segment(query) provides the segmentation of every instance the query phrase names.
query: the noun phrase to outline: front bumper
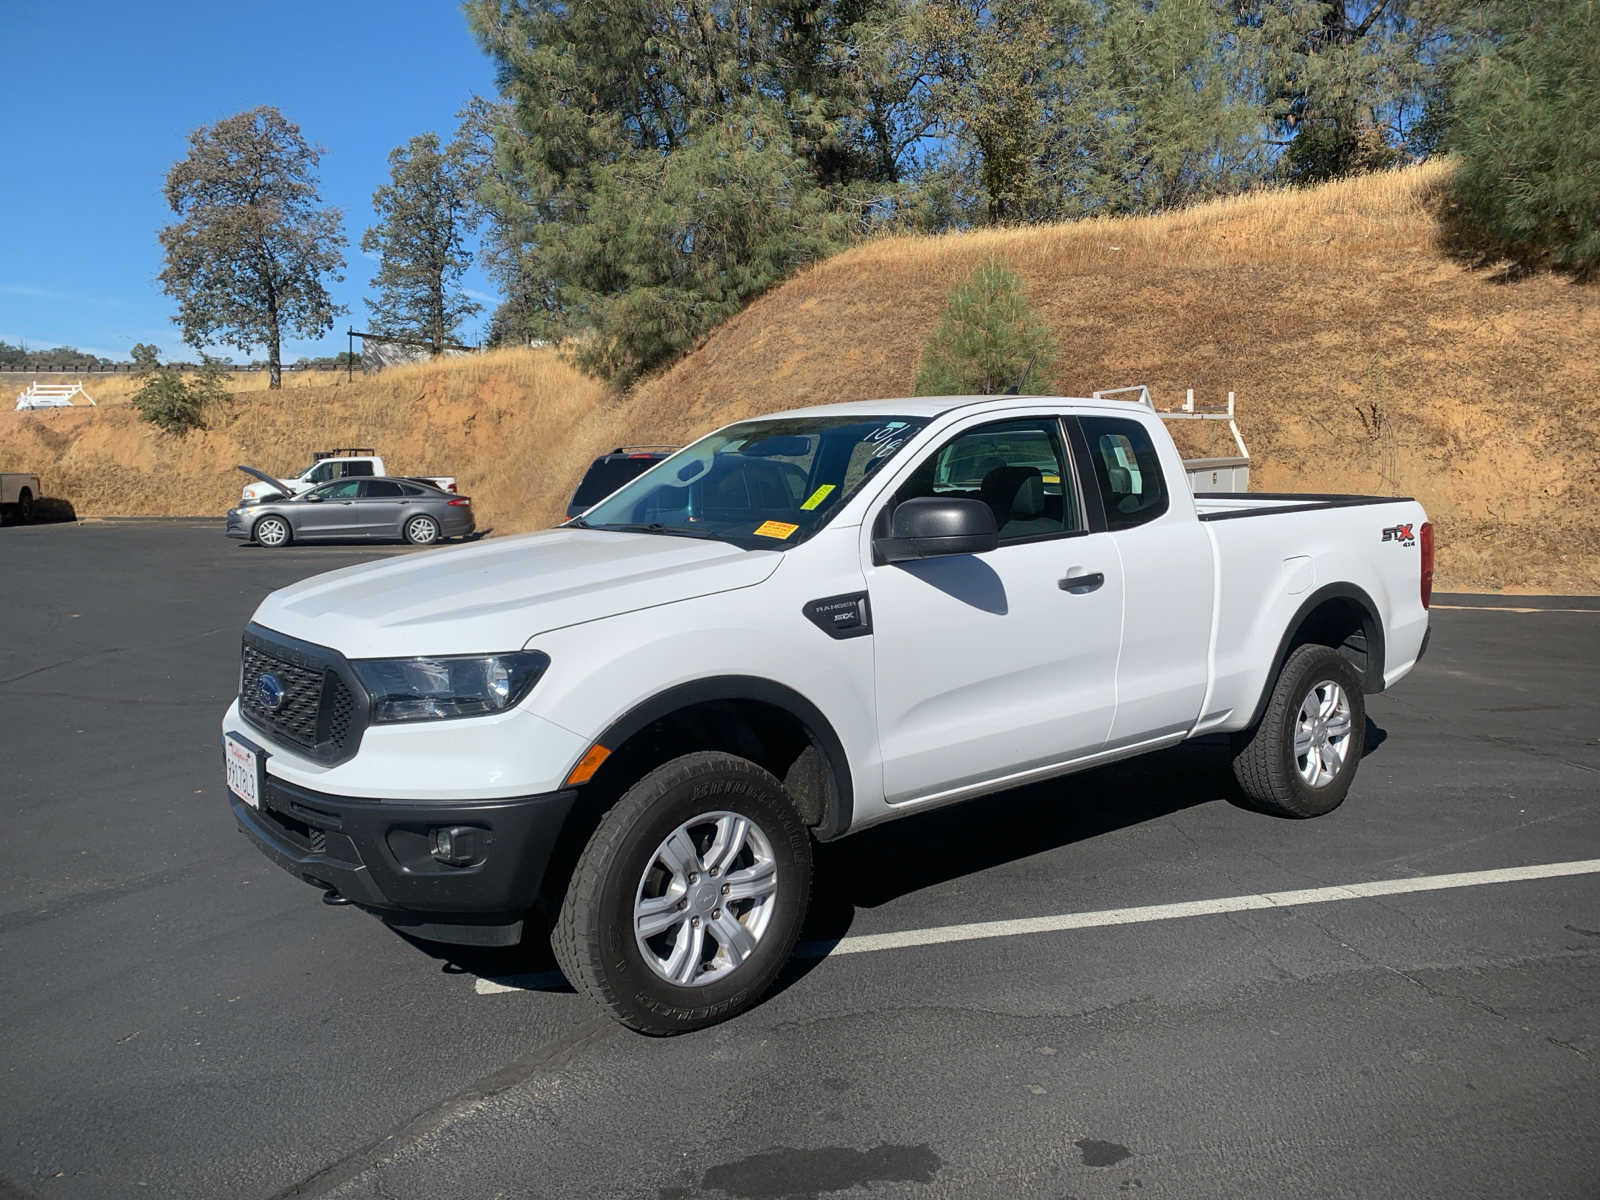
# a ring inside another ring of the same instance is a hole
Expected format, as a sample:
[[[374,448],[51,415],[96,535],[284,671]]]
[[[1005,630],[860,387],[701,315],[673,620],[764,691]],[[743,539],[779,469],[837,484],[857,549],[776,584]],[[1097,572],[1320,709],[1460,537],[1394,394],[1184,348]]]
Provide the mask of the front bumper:
[[[267,857],[301,880],[340,896],[374,913],[394,928],[430,940],[492,946],[513,945],[521,938],[523,917],[536,901],[557,839],[576,798],[576,790],[503,799],[422,802],[344,797],[314,791],[265,774],[260,811],[226,793],[237,824]],[[477,861],[465,866],[450,866],[432,857],[433,831],[446,826],[475,829]]]
[[[232,538],[248,540],[250,536],[250,525],[245,513],[240,509],[229,509],[225,516],[225,536]]]

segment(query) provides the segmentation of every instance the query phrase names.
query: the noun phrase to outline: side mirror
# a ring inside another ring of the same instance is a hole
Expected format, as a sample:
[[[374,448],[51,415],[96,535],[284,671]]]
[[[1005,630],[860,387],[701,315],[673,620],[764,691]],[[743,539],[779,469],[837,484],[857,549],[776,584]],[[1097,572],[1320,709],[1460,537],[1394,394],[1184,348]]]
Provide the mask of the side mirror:
[[[998,530],[992,509],[984,502],[970,499],[933,497],[907,500],[894,509],[890,523],[889,536],[873,540],[874,561],[884,564],[938,556],[979,554],[995,549],[998,544]]]
[[[309,493],[303,498],[308,502],[322,502],[325,498],[321,493]]]

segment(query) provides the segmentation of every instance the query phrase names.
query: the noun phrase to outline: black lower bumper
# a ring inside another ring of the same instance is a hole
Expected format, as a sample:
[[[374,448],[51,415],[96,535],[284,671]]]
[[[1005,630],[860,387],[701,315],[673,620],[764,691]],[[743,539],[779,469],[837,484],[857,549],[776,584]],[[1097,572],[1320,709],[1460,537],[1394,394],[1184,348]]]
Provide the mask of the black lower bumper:
[[[395,928],[421,938],[475,945],[512,945],[520,939],[524,915],[537,899],[556,840],[578,793],[572,790],[507,799],[424,802],[342,797],[306,789],[266,775],[259,811],[227,793],[239,828],[273,861],[300,879],[368,909]],[[472,830],[463,840],[474,861],[457,867],[434,858],[435,830]]]

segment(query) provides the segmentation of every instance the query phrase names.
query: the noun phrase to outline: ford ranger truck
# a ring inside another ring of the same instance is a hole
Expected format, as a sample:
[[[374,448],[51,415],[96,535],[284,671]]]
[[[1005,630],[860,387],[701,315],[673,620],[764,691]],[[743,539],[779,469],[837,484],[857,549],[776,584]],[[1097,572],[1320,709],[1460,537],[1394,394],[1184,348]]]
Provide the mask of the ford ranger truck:
[[[1402,680],[1425,651],[1433,559],[1432,526],[1412,499],[1338,495],[1190,494],[1178,452],[1155,411],[1125,401],[1018,397],[891,399],[818,407],[731,424],[674,453],[571,522],[550,531],[322,573],[267,596],[244,631],[239,695],[222,720],[228,800],[240,828],[289,873],[419,939],[506,946],[545,930],[567,979],[628,1026],[659,1035],[707,1026],[757,1002],[791,953],[810,898],[813,845],[891,820],[1216,734],[1231,735],[1238,786],[1257,807],[1297,818],[1325,814],[1345,800],[1362,754],[1366,697]]]

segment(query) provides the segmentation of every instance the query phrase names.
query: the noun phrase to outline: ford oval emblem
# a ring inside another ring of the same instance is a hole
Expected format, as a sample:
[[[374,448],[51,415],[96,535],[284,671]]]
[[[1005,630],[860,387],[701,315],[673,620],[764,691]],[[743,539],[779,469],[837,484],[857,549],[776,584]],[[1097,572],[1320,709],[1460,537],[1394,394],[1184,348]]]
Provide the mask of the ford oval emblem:
[[[258,677],[256,688],[258,701],[267,711],[276,713],[283,706],[285,694],[281,683],[274,674],[264,673]]]

